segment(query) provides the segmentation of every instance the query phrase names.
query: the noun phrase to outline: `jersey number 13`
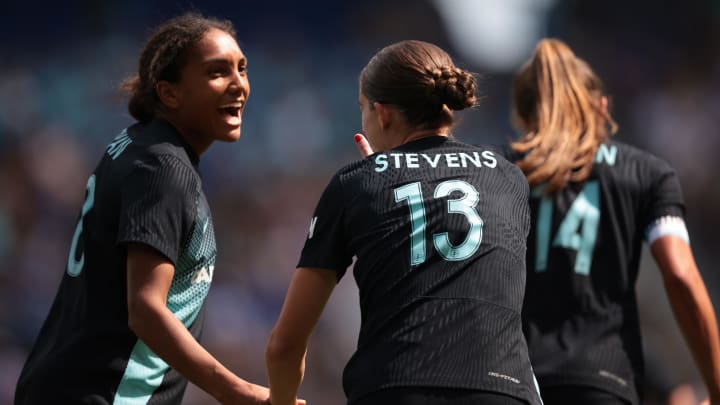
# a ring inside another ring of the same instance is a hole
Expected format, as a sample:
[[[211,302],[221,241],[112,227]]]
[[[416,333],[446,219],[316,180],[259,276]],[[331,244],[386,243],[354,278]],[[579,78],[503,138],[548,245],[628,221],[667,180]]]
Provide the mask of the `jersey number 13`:
[[[433,243],[435,248],[444,259],[450,261],[460,261],[468,258],[476,252],[480,245],[482,238],[483,221],[477,212],[475,208],[479,201],[479,195],[476,189],[469,183],[459,180],[451,180],[440,183],[435,189],[434,194],[435,199],[447,197],[456,190],[464,194],[460,199],[448,199],[447,204],[448,213],[464,214],[470,224],[470,228],[466,237],[463,242],[456,246],[452,245],[449,239],[448,232],[437,233],[433,235]],[[411,236],[411,265],[416,266],[426,261],[426,219],[421,186],[420,182],[414,182],[394,189],[395,202],[399,203],[407,200],[410,213],[410,220],[412,229]]]

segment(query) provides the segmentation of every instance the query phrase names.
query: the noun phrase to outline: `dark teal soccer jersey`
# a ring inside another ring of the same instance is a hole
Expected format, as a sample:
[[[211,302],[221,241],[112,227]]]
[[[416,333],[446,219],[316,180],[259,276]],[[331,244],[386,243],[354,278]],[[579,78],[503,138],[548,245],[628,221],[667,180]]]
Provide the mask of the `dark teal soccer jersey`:
[[[639,402],[639,385],[643,375],[643,359],[635,288],[644,234],[656,220],[667,216],[684,218],[684,205],[680,186],[674,170],[665,162],[639,149],[617,142],[611,142],[600,147],[590,176],[584,184],[574,185],[551,197],[543,196],[541,186],[531,192],[532,227],[528,240],[528,279],[523,311],[524,327],[533,366],[541,387],[564,385],[590,386],[611,392],[635,403]]]
[[[201,332],[203,305],[213,274],[216,251],[212,220],[197,169],[198,157],[167,122],[156,120],[147,125],[136,124],[123,131],[109,146],[87,183],[86,197],[71,244],[65,273],[49,314],[19,379],[15,400],[15,404],[176,404],[180,402],[187,382],[146,346],[128,327],[126,260],[128,242],[149,245],[165,256],[176,266],[166,305],[198,339]]]
[[[316,208],[298,266],[334,269],[341,278],[355,255],[354,275],[359,287],[362,321],[357,350],[345,368],[343,382],[350,403],[366,394],[388,387],[439,387],[484,390],[507,394],[534,404],[538,403],[525,341],[522,335],[520,314],[525,284],[526,237],[530,226],[527,183],[522,173],[510,162],[488,150],[437,136],[414,141],[387,152],[377,153],[342,169],[331,179]]]

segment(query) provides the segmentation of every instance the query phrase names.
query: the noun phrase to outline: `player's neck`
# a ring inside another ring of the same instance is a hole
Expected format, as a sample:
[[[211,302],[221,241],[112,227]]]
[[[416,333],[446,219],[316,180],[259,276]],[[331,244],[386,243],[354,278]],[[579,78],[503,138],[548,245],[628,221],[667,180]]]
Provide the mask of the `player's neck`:
[[[446,137],[449,136],[449,127],[440,127],[442,128],[426,129],[412,131],[405,135],[401,138],[402,142],[399,144],[403,144],[415,141],[424,138],[434,136],[442,136]]]
[[[198,157],[207,150],[213,142],[211,138],[195,132],[189,129],[178,117],[170,116],[168,114],[159,116],[173,126],[177,132],[196,154]]]

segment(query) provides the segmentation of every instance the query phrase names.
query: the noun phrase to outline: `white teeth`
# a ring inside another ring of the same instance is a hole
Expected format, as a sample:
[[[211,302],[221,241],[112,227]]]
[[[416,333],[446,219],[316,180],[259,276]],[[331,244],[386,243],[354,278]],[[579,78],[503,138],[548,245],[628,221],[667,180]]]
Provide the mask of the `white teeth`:
[[[244,104],[245,103],[239,102],[234,102],[236,103],[231,103],[223,105],[219,108],[242,108]]]

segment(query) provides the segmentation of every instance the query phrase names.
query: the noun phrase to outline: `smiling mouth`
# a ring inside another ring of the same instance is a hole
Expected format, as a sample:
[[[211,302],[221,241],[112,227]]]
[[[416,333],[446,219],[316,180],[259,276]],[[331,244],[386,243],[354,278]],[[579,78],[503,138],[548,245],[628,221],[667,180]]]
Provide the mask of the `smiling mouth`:
[[[244,102],[240,101],[237,101],[221,105],[219,109],[225,114],[231,117],[235,117],[239,118],[242,112],[244,106]]]
[[[234,117],[238,117],[240,114],[241,108],[237,107],[224,107],[219,109],[222,111],[226,114]]]

